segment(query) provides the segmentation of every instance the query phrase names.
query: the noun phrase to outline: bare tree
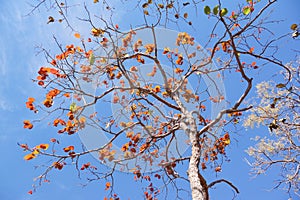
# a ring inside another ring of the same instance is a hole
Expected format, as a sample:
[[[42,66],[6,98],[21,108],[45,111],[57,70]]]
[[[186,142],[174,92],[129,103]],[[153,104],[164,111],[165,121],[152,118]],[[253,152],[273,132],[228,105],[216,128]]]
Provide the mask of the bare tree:
[[[262,125],[268,127],[271,137],[268,135],[264,136],[256,136],[255,141],[257,141],[256,145],[248,149],[248,154],[254,158],[254,162],[250,164],[253,168],[253,173],[257,175],[264,173],[273,166],[279,166],[280,170],[280,177],[277,182],[276,188],[281,187],[289,192],[291,190],[299,196],[299,170],[300,166],[299,159],[299,127],[299,62],[294,62],[286,65],[289,69],[293,77],[290,77],[288,73],[283,73],[285,80],[292,79],[287,83],[276,83],[273,81],[263,82],[257,85],[257,92],[259,100],[258,104],[252,109],[250,114],[244,124],[246,126]]]

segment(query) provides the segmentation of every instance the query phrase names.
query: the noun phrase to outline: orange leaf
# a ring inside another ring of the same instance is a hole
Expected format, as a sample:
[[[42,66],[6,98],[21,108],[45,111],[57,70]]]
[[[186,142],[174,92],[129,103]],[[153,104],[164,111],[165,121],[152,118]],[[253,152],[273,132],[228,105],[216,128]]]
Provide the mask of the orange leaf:
[[[178,59],[176,61],[177,66],[178,65],[182,65],[183,63],[183,56],[182,55],[178,55]]]
[[[79,33],[76,33],[74,34],[75,38],[80,38],[81,37]]]
[[[121,150],[124,152],[128,150],[129,149],[129,145],[130,144],[126,143],[122,146]]]
[[[107,190],[111,187],[111,183],[109,182],[107,182],[105,186],[106,186],[105,190]]]
[[[47,150],[49,148],[49,144],[41,144],[39,145],[35,148],[40,149]]]
[[[44,82],[42,81],[38,81],[38,85],[43,86],[44,84]]]
[[[54,143],[58,141],[54,138],[51,138],[50,141]]]
[[[90,167],[90,162],[87,163],[82,165],[81,170],[82,170],[86,169]]]
[[[64,165],[63,164],[58,162],[55,162],[51,165],[55,166],[53,167],[59,170],[61,170],[62,169]]]
[[[229,139],[230,137],[228,133],[227,133],[224,135],[224,139]]]
[[[221,172],[221,170],[222,170],[220,166],[218,166],[215,168],[215,172]]]
[[[28,100],[28,102],[34,102],[36,100],[32,97],[29,97]]]
[[[161,91],[161,89],[159,85],[155,86],[156,87],[152,90],[156,93],[157,93]]]
[[[37,80],[45,80],[46,78],[46,76],[37,76]]]
[[[50,63],[51,65],[56,66],[56,64],[57,64],[55,60],[53,59]]]
[[[185,70],[178,68],[176,68],[175,71],[176,74],[179,74],[183,72]]]
[[[130,139],[135,143],[137,143],[140,139],[141,134],[139,133],[135,135]]]
[[[127,132],[126,135],[126,137],[131,138],[133,136],[134,132],[130,131],[132,132]]]
[[[254,49],[254,47],[251,47],[249,51],[249,53],[253,53]]]
[[[29,150],[29,148],[27,144],[18,144],[19,146],[25,150]]]
[[[33,126],[30,122],[29,120],[24,120],[23,123],[24,124],[24,128],[32,129],[33,127]]]
[[[46,105],[44,106],[48,108],[52,106],[53,102],[54,101],[50,98],[46,98],[43,102],[44,105]]]
[[[70,97],[70,94],[69,93],[65,93],[64,96],[68,98]]]
[[[74,150],[74,146],[67,146],[69,147],[65,147],[63,150],[66,152],[73,151]]]
[[[59,120],[61,119],[55,119],[53,123],[53,126],[57,127],[58,123],[59,125]]]

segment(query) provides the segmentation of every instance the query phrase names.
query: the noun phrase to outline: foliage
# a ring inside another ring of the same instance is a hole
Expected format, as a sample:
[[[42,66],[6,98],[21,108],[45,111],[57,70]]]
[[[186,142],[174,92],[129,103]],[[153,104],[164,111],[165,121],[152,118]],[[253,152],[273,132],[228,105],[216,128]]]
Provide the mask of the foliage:
[[[282,38],[292,36],[289,34],[270,41],[268,37],[273,34],[267,27],[268,22],[264,17],[266,12],[276,1],[243,1],[234,8],[222,6],[221,1],[216,1],[214,6],[207,5],[202,2],[187,2],[163,0],[158,2],[152,1],[120,1],[128,7],[134,7],[135,21],[143,19],[142,24],[125,24],[115,24],[113,16],[118,12],[106,1],[93,1],[92,5],[80,4],[85,10],[85,17],[78,17],[80,22],[85,22],[89,34],[79,32],[72,26],[73,22],[68,13],[72,12],[73,2],[63,2],[42,0],[33,8],[32,14],[44,4],[49,10],[58,11],[59,17],[49,15],[47,25],[61,23],[67,26],[72,33],[74,42],[63,45],[54,37],[58,49],[54,52],[41,48],[48,62],[47,66],[40,67],[34,80],[45,92],[41,105],[32,97],[27,98],[26,107],[42,118],[35,120],[23,120],[24,128],[31,129],[38,123],[47,123],[57,131],[46,143],[35,145],[19,144],[26,153],[24,160],[37,159],[42,156],[50,158],[52,164],[45,164],[46,168],[38,178],[34,190],[44,182],[49,182],[48,175],[53,170],[63,171],[68,165],[74,167],[80,177],[85,171],[89,176],[86,181],[105,180],[104,190],[109,192],[105,199],[119,199],[113,183],[115,170],[132,172],[134,180],[144,182],[144,199],[156,199],[167,191],[171,185],[176,191],[176,198],[181,198],[182,192],[188,189],[180,188],[180,184],[187,181],[190,185],[191,198],[209,200],[209,189],[219,183],[226,183],[238,194],[238,188],[227,179],[207,180],[204,176],[204,172],[209,171],[221,176],[222,166],[229,161],[227,151],[232,142],[232,138],[244,112],[253,108],[244,104],[252,88],[253,74],[262,66],[269,64],[281,67],[288,73],[287,82],[274,88],[266,83],[258,85],[260,97],[260,107],[254,108],[247,125],[254,119],[260,123],[267,124],[274,133],[274,139],[259,139],[259,144],[247,151],[259,161],[252,165],[260,173],[272,164],[267,160],[271,156],[283,156],[289,165],[282,164],[286,177],[283,181],[289,181],[293,187],[297,189],[298,172],[297,149],[298,118],[297,95],[298,86],[291,83],[291,74],[299,75],[295,69],[278,62],[276,43]],[[199,45],[191,33],[194,29],[196,35],[201,32],[201,27],[195,27],[201,6],[201,16],[206,18],[212,26],[204,46]],[[238,81],[234,83],[238,96],[226,97],[222,80],[227,78]],[[91,161],[86,162],[83,157],[89,154],[96,155],[98,161],[111,167],[105,171]],[[68,141],[67,137],[80,136],[84,145],[65,144],[59,140]],[[90,11],[95,6],[100,6],[110,17],[98,16]],[[98,140],[99,144],[90,149],[85,138],[94,135],[93,143]],[[178,31],[173,38],[171,30],[164,36],[164,31],[174,27]],[[180,165],[188,167],[187,173],[180,170]],[[169,40],[173,46],[166,46],[164,40]],[[290,168],[294,169],[293,173],[287,172]],[[290,27],[295,31],[298,25]]]
[[[255,159],[255,162],[250,165],[253,167],[253,173],[258,174],[265,173],[270,167],[278,165],[281,172],[277,187],[281,186],[288,191],[293,190],[297,194],[299,191],[299,182],[300,178],[299,173],[300,166],[299,159],[300,118],[299,115],[300,111],[299,90],[299,62],[286,64],[286,66],[290,71],[293,77],[290,77],[288,73],[284,72],[283,75],[286,81],[289,81],[285,84],[281,83],[277,84],[271,81],[267,82],[263,82],[257,85],[258,105],[251,110],[251,113],[248,118],[244,123],[245,126],[263,125],[269,128],[271,136],[262,137],[258,136],[254,140],[258,143],[247,150],[247,153]]]

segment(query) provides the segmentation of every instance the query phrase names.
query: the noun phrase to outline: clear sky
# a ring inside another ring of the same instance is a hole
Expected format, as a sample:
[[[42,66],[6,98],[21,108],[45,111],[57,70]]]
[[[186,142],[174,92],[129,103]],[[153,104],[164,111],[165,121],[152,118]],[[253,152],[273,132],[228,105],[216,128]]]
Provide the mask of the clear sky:
[[[105,193],[103,186],[95,182],[83,188],[79,185],[84,181],[78,179],[75,171],[67,168],[62,172],[51,173],[51,184],[45,184],[32,195],[27,194],[33,183],[33,177],[39,175],[33,166],[38,164],[35,160],[28,162],[23,160],[24,153],[18,148],[17,143],[27,143],[33,145],[45,142],[44,137],[48,138],[54,131],[41,123],[33,131],[23,130],[22,120],[35,117],[24,107],[29,94],[31,96],[41,97],[41,91],[30,79],[36,77],[36,70],[47,63],[43,56],[36,56],[36,46],[43,46],[50,49],[53,45],[53,34],[65,43],[73,38],[72,34],[68,29],[54,28],[61,25],[51,25],[51,31],[47,23],[48,13],[44,14],[37,11],[33,16],[26,16],[31,9],[25,0],[15,1],[8,1],[0,0],[0,118],[0,164],[0,200],[35,200],[70,199],[75,200],[88,199],[93,200],[102,199]],[[268,199],[280,200],[288,199],[288,195],[283,191],[269,191],[273,185],[273,181],[277,174],[276,170],[271,170],[265,175],[252,179],[249,175],[249,167],[245,161],[247,155],[243,152],[249,144],[249,137],[253,137],[258,131],[267,132],[266,127],[258,130],[248,130],[235,138],[240,142],[234,142],[229,151],[231,162],[224,165],[223,171],[220,177],[227,178],[235,184],[241,193],[235,198],[239,200]],[[275,6],[272,16],[286,21],[275,25],[273,32],[280,32],[285,29],[289,29],[290,24],[299,23],[300,19],[299,9],[300,1],[296,0],[281,0]],[[125,200],[129,197],[134,200],[142,199],[140,194],[135,189],[139,184],[132,181],[126,182],[133,176],[118,172],[116,178],[116,186]],[[233,194],[232,190],[226,186],[219,185],[216,189],[211,190],[212,199],[231,199]],[[76,29],[82,33],[88,33],[84,26],[77,24]],[[117,20],[121,21],[126,12],[119,11]],[[69,140],[79,141],[75,136]],[[282,57],[288,58],[289,54]]]

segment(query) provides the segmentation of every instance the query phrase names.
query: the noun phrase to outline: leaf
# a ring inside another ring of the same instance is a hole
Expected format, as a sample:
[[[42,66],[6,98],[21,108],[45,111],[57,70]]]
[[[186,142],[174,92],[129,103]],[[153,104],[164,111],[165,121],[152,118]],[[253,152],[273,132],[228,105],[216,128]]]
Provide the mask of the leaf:
[[[76,112],[77,108],[77,106],[75,102],[73,102],[70,106],[70,110],[72,113]]]
[[[170,9],[173,8],[173,3],[169,3],[171,4],[167,4],[166,8]]]
[[[28,102],[34,102],[36,100],[32,97],[29,97],[28,100]]]
[[[223,141],[225,145],[229,145],[231,141],[230,142],[230,137],[228,133],[226,133],[223,138]]]
[[[216,15],[218,14],[219,10],[219,5],[216,5],[213,9],[213,14]]]
[[[54,19],[51,15],[50,17],[49,15],[47,24],[54,22]]]
[[[298,26],[297,24],[292,24],[290,28],[292,29],[290,30],[296,30]]]
[[[74,146],[69,146],[64,148],[63,147],[64,152],[74,151],[72,150],[74,150]]]
[[[90,66],[91,65],[93,65],[95,61],[95,57],[93,53],[91,53],[89,57]]]
[[[204,8],[204,12],[207,16],[208,15],[211,13],[211,10],[209,6],[205,6]]]
[[[66,93],[62,95],[66,97],[66,98],[70,98],[70,93]]]
[[[221,166],[217,166],[215,169],[215,172],[221,172]]]
[[[142,6],[142,8],[147,8],[148,7],[148,3],[144,3]]]
[[[275,86],[278,88],[284,88],[286,85],[282,83],[280,83]]]
[[[105,190],[107,190],[111,187],[111,183],[110,182],[106,182],[105,186],[106,186]]]
[[[227,139],[223,141],[225,145],[229,145],[231,141],[229,140],[231,139]]]
[[[91,30],[92,35],[96,37],[97,37],[103,34],[105,32],[101,29],[93,28]]]
[[[243,13],[244,15],[248,15],[251,11],[251,8],[249,7],[244,7],[243,9]]]
[[[38,149],[40,149],[47,150],[49,148],[49,144],[41,144],[35,147]]]
[[[221,11],[221,15],[220,13],[221,17],[225,16],[228,12],[227,8],[223,8]]]
[[[80,38],[81,37],[79,33],[76,33],[74,34],[75,38]]]
[[[252,47],[249,49],[249,53],[253,53],[254,49],[254,47]]]
[[[24,160],[30,160],[36,158],[36,155],[32,153],[28,154],[24,156]]]
[[[164,8],[164,5],[162,4],[158,4],[158,7],[162,9]]]
[[[29,120],[24,120],[23,122],[24,126],[22,127],[26,128],[31,129],[33,128],[33,126]]]
[[[35,150],[31,153],[35,156],[38,155],[40,152],[38,149],[33,149]]]

